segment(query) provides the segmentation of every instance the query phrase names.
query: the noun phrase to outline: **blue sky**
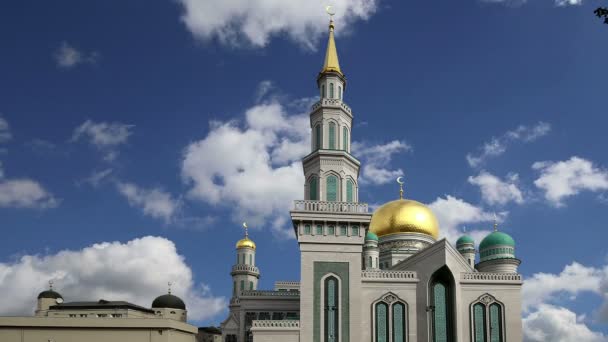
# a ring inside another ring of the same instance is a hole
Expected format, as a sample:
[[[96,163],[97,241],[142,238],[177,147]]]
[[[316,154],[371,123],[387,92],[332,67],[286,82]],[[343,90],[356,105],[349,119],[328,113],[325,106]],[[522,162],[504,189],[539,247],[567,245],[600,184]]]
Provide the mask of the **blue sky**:
[[[125,298],[146,305],[172,281],[184,297],[208,310],[190,309],[195,324],[217,324],[225,317],[224,302],[230,295],[229,268],[234,261],[234,244],[242,234],[240,222],[248,220],[257,245],[262,287],[270,288],[275,280],[299,279],[299,252],[288,222],[288,203],[303,196],[300,159],[308,150],[307,108],[317,97],[315,78],[323,61],[327,24],[322,1],[176,1],[85,2],[80,1],[4,3],[0,7],[0,197],[0,287],[22,301],[1,314],[29,314],[35,295],[51,277],[67,299]],[[605,93],[608,26],[591,13],[606,1],[556,3],[552,1],[400,1],[335,1],[337,42],[341,66],[349,81],[344,98],[355,114],[353,153],[363,159],[360,199],[375,206],[397,197],[394,175],[406,174],[406,196],[431,205],[441,222],[443,234],[453,239],[465,225],[478,238],[491,228],[492,212],[500,213],[502,229],[516,238],[521,271],[531,284],[524,291],[527,340],[568,340],[568,330],[589,341],[606,340],[608,268],[605,244],[608,203],[608,170]],[[82,258],[92,255],[91,274],[83,275]],[[138,267],[147,269],[138,277],[128,277]],[[123,262],[129,255],[139,263]]]

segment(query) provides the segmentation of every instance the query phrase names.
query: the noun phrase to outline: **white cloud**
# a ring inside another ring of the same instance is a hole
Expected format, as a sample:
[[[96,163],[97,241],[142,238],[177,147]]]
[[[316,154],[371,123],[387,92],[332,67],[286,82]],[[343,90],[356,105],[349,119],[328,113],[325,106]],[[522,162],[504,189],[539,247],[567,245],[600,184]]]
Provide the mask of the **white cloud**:
[[[563,206],[563,199],[577,194],[584,190],[591,191],[599,191],[608,189],[608,171],[595,167],[591,161],[574,156],[568,160],[556,162],[547,161],[533,163],[532,168],[540,172],[539,178],[534,181],[534,185],[545,192],[544,196],[550,203],[558,207]]]
[[[4,298],[12,298],[0,307],[0,315],[33,315],[37,294],[43,290],[49,280],[53,280],[57,291],[61,293],[66,301],[95,301],[100,299],[113,300],[123,300],[148,307],[155,297],[166,293],[167,282],[171,281],[174,294],[181,297],[186,303],[190,320],[204,320],[212,317],[223,311],[226,306],[226,300],[222,297],[212,297],[206,284],[194,284],[192,270],[185,262],[183,256],[179,255],[173,242],[164,238],[148,236],[124,243],[116,242],[105,242],[89,246],[81,250],[65,250],[49,255],[24,255],[14,262],[0,263],[0,290]]]
[[[517,185],[518,179],[518,174],[512,174],[508,175],[506,180],[504,181],[486,171],[481,171],[478,176],[468,178],[469,183],[475,185],[479,186],[482,195],[482,199],[487,203],[491,205],[504,205],[512,201],[521,205],[524,201],[523,194]]]
[[[68,69],[76,66],[80,64],[95,64],[99,58],[99,54],[96,52],[92,52],[88,53],[80,51],[66,42],[64,41],[61,45],[55,52],[53,56],[58,66],[62,68]]]
[[[326,2],[315,0],[293,0],[289,1],[271,0],[240,0],[224,1],[202,0],[178,0],[184,11],[181,19],[191,33],[197,38],[205,41],[216,38],[222,43],[234,46],[245,46],[263,47],[267,45],[272,37],[285,34],[292,40],[309,49],[315,49],[315,43],[320,36],[327,31],[328,17],[324,10]],[[377,10],[377,0],[336,0],[331,2],[337,14],[335,20],[338,28],[337,32],[343,32],[349,30],[353,22],[369,18]]]
[[[453,243],[457,240],[459,236],[463,235],[462,229],[464,225],[470,225],[494,221],[494,214],[486,211],[461,199],[446,194],[445,198],[438,197],[434,202],[428,205],[438,219],[441,230],[440,235],[446,238]],[[472,236],[475,240],[477,245],[491,230],[479,229],[467,229],[466,234]],[[504,212],[499,214],[498,218],[501,220],[507,215]],[[488,228],[492,225],[487,224]]]
[[[352,153],[358,158],[362,159],[362,167],[360,179],[361,183],[366,184],[364,183],[379,185],[395,181],[397,177],[403,175],[403,170],[399,168],[397,169],[388,169],[389,165],[394,154],[410,151],[412,147],[403,141],[394,140],[385,144],[376,145],[372,145],[366,142],[352,142]]]
[[[0,143],[4,143],[12,138],[12,136],[8,122],[0,115]]]
[[[110,168],[99,171],[94,171],[90,176],[86,178],[81,181],[77,182],[77,186],[83,183],[87,183],[94,187],[98,187],[102,181],[106,180],[108,177],[113,171],[114,170]]]
[[[560,294],[566,294],[572,299],[581,292],[585,292],[600,293],[600,287],[602,280],[606,278],[606,274],[604,270],[592,267],[587,267],[576,262],[566,266],[560,274],[542,273],[537,273],[525,280],[522,291],[524,312],[531,307],[539,305],[551,299],[555,299]]]
[[[608,341],[608,337],[600,332],[595,332],[591,330],[583,323],[579,322],[575,313],[565,308],[547,304],[542,304],[537,307],[535,311],[523,318],[524,342],[544,342],[548,341],[555,342],[569,342],[573,341],[582,342],[593,342]]]
[[[41,185],[37,182],[29,179],[0,179],[0,207],[17,208],[33,208],[44,209],[56,207],[59,203],[59,201]]]
[[[88,120],[75,129],[71,141],[77,141],[81,138],[84,137],[88,138],[89,143],[95,146],[104,153],[104,160],[111,161],[117,157],[118,153],[116,149],[119,145],[125,144],[132,133],[132,125],[116,122],[111,123],[105,122],[95,122]]]
[[[583,1],[581,0],[555,0],[556,7],[557,6],[561,7],[566,6],[573,6],[582,5]]]
[[[131,206],[141,209],[145,215],[155,218],[164,220],[166,223],[171,222],[181,207],[181,202],[179,199],[175,199],[168,193],[159,188],[147,189],[141,188],[132,183],[118,182],[117,184],[117,188],[120,193],[127,198],[128,201]]]
[[[490,141],[485,143],[479,148],[477,153],[469,153],[466,157],[468,164],[472,167],[477,167],[483,165],[487,159],[501,155],[506,151],[509,145],[517,141],[526,142],[532,142],[548,134],[551,129],[551,125],[544,122],[540,122],[533,126],[520,125],[514,130],[508,131],[498,138],[494,137]]]

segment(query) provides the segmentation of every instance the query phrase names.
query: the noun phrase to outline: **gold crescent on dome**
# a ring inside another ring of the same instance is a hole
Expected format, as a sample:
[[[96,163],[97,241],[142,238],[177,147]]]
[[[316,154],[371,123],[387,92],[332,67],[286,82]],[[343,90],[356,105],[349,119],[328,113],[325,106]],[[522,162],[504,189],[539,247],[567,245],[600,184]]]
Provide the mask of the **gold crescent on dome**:
[[[328,4],[325,8],[326,12],[331,16],[329,17],[333,17],[335,15],[335,11],[333,10],[333,6],[329,5]]]

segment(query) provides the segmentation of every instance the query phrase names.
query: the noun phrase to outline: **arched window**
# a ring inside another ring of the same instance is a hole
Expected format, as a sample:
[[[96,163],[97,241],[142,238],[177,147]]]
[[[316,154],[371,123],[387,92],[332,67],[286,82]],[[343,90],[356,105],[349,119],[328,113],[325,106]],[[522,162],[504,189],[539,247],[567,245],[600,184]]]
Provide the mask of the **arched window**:
[[[482,303],[478,303],[473,306],[474,320],[473,318],[474,328],[474,342],[486,342],[486,329],[485,320],[486,322],[485,313],[485,307]]]
[[[330,235],[335,235],[335,226],[331,225],[327,227],[329,228],[328,229],[327,234]]]
[[[309,199],[312,200],[318,200],[318,185],[317,178],[318,177],[314,176],[310,178],[309,185]]]
[[[330,276],[325,279],[324,308],[324,334],[325,338],[324,341],[329,342],[335,342],[339,341],[339,308],[338,304],[339,298],[339,290],[337,278]]]
[[[240,290],[243,291],[244,289],[244,280],[241,280],[240,283]]]
[[[323,226],[321,225],[317,225],[316,228],[316,230],[315,234],[318,235],[323,235]]]
[[[252,254],[250,254],[249,257],[249,264],[252,265],[253,265],[252,258]]]
[[[304,228],[304,235],[311,235],[311,226],[309,225],[305,225]]]
[[[392,332],[393,342],[405,342],[405,330],[406,332],[405,325],[405,305],[401,303],[395,303],[392,307],[392,320],[393,325]]]
[[[385,302],[380,302],[376,304],[376,327],[375,331],[376,335],[376,342],[389,342],[389,338],[388,315],[388,306]]]
[[[368,256],[368,267],[370,268],[374,267],[372,265],[372,257],[370,256]]]
[[[444,266],[434,274],[432,278],[430,292],[431,296],[432,324],[432,330],[433,342],[450,342],[455,341],[454,335],[453,308],[453,278],[448,268]]]
[[[251,281],[249,281],[249,290],[253,290],[253,282]]]
[[[498,303],[494,303],[490,305],[490,342],[502,342],[503,340],[502,335],[503,337],[502,320],[502,312],[501,307]]]
[[[344,151],[348,151],[348,142],[349,144],[348,137],[348,131],[347,127],[343,127],[343,146],[342,144],[343,148]]]
[[[330,83],[329,90],[329,98],[332,99],[334,98],[334,84],[332,83]]]
[[[329,149],[336,149],[336,124],[332,122],[330,122],[329,125]]]
[[[338,97],[341,101],[342,99],[342,90],[341,86],[338,86]]]
[[[327,201],[337,201],[338,199],[338,180],[336,176],[331,175],[327,177],[326,182],[326,187]]]
[[[321,87],[321,98],[325,98],[326,96],[325,88],[325,84],[322,84]]]
[[[235,280],[233,283],[233,296],[236,296],[237,290],[237,284]]]
[[[349,179],[348,181],[347,179],[347,189],[346,187],[347,192],[346,196],[347,198],[347,202],[353,202],[353,190],[354,184],[353,186],[353,181]]]
[[[321,148],[322,138],[321,129],[321,125],[319,124],[315,126],[315,150],[317,150]]]
[[[492,296],[488,294],[483,294],[475,303],[474,301],[471,307],[471,312],[473,324],[472,331],[474,337],[473,342],[504,342],[503,311],[503,306]]]

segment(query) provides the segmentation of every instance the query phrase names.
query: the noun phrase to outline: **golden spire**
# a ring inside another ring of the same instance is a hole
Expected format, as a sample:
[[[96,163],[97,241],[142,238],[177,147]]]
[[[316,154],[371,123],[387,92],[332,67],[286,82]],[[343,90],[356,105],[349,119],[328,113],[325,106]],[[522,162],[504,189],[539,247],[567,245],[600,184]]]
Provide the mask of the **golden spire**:
[[[326,9],[327,13],[330,15],[329,32],[329,36],[324,64],[321,73],[330,72],[336,72],[343,76],[343,75],[340,69],[338,57],[337,50],[334,38],[334,25],[333,18],[334,12],[332,12],[331,6],[327,6]]]

